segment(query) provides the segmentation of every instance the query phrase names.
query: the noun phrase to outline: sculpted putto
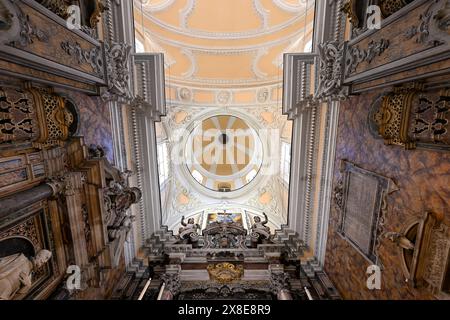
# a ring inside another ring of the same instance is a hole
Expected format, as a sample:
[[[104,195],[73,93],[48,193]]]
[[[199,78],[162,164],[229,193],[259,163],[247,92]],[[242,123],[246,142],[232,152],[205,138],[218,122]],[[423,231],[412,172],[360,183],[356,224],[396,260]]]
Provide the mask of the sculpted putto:
[[[264,237],[262,238],[268,239],[270,236],[270,228],[265,225],[268,223],[268,219],[267,214],[263,213],[265,219],[263,222],[259,216],[258,216],[253,217],[254,223],[251,228],[253,234],[259,234],[257,235]]]
[[[199,228],[200,230],[200,227],[197,223],[196,225],[194,218],[189,218],[186,224],[185,222],[185,218],[183,215],[181,222],[182,227],[179,228],[179,232],[180,238],[184,239],[188,237],[193,233],[196,233]]]
[[[24,295],[31,289],[32,283],[32,276],[33,272],[40,268],[51,259],[52,253],[47,250],[42,250],[37,253],[35,257],[30,260],[24,254],[20,253],[0,258],[0,300],[11,300],[17,295]]]

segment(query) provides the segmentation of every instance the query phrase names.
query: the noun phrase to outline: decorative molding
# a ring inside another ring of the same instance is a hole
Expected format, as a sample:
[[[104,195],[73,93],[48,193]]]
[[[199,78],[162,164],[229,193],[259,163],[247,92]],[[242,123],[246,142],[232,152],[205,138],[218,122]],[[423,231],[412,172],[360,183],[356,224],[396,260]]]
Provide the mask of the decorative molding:
[[[77,59],[78,64],[86,63],[90,65],[95,73],[99,75],[99,76],[103,75],[104,67],[104,63],[102,54],[101,49],[97,47],[93,47],[92,49],[88,50],[83,49],[78,42],[64,41],[60,45],[66,54],[73,57]]]
[[[268,88],[262,88],[258,90],[257,95],[257,99],[258,103],[265,103],[269,100],[270,96],[270,93]]]
[[[34,39],[40,40],[38,41],[42,42],[47,43],[49,39],[49,35],[48,34],[32,24],[28,15],[26,15],[21,12],[17,15],[21,26],[20,36],[19,40],[13,42],[15,45],[19,45],[24,47],[30,44],[34,43]]]
[[[166,30],[182,35],[192,36],[209,39],[243,39],[257,36],[263,34],[268,34],[280,31],[292,25],[297,22],[304,22],[304,14],[307,10],[295,10],[296,15],[287,21],[272,27],[268,28],[268,11],[260,4],[260,0],[253,0],[253,6],[256,13],[262,21],[260,27],[254,30],[242,32],[211,32],[192,29],[188,25],[188,21],[190,17],[195,9],[195,0],[188,0],[188,1],[185,7],[179,11],[180,24],[180,28],[161,21],[154,16],[150,8],[144,8],[143,12],[145,19],[147,19],[153,23]],[[140,11],[140,3],[135,1],[135,7]],[[309,4],[313,5],[313,1]]]
[[[195,0],[188,0],[186,6],[179,12],[180,18],[180,24],[183,29],[189,29],[188,26],[188,21],[187,21],[195,8]]]
[[[217,91],[216,98],[217,103],[222,104],[226,104],[230,103],[232,99],[232,95],[231,91],[227,91],[223,90],[218,92]]]
[[[448,33],[450,29],[450,0],[441,1],[443,0],[433,0],[431,5],[427,8],[425,12],[420,15],[420,21],[419,25],[413,26],[411,28],[407,29],[404,35],[406,39],[410,39],[415,38],[416,43],[429,44],[435,46],[441,45],[449,43],[449,38]]]
[[[203,45],[190,44],[179,40],[174,40],[147,30],[146,29],[146,34],[150,36],[150,39],[156,39],[160,42],[166,43],[172,46],[191,49],[196,51],[213,54],[216,54],[224,52],[227,53],[240,53],[244,52],[255,51],[258,49],[271,47],[286,43],[290,40],[295,39],[304,36],[305,31],[303,27],[301,29],[291,34],[282,37],[278,37],[271,41],[258,44],[249,45],[236,47],[217,47],[212,49]],[[230,40],[235,40],[235,38],[231,37]],[[218,38],[222,40],[221,36],[216,38]]]
[[[134,54],[133,59],[135,79],[135,95],[142,103],[140,106],[143,111],[155,121],[159,121],[162,116],[166,115],[165,77],[164,72],[164,55],[160,53],[154,54],[146,53],[144,54]]]
[[[181,53],[185,55],[190,61],[191,65],[189,69],[190,70],[188,70],[182,74],[182,76],[189,79],[190,78],[192,78],[197,71],[198,67],[197,68],[197,63],[195,57],[195,56],[191,50],[184,48],[182,50],[181,48]]]
[[[193,98],[193,93],[191,89],[184,87],[180,88],[179,87],[177,91],[178,97],[178,99],[187,102],[191,102]]]
[[[42,249],[42,244],[38,235],[38,231],[36,228],[36,218],[37,217],[33,216],[1,233],[0,234],[0,241],[10,238],[17,237],[22,237],[26,239],[32,243],[33,247],[37,250]]]
[[[211,280],[216,281],[221,284],[226,284],[240,279],[244,273],[244,269],[242,265],[236,265],[229,263],[225,262],[214,265],[208,265],[207,270],[210,276]]]
[[[377,56],[381,56],[390,45],[390,40],[382,39],[378,41],[373,40],[369,42],[367,49],[360,49],[358,46],[349,48],[348,52],[345,59],[345,75],[348,76],[354,73],[359,65],[364,62],[371,63]]]
[[[108,86],[108,90],[103,94],[103,98],[120,97],[130,101],[134,96],[130,89],[131,72],[130,67],[130,54],[132,47],[125,43],[116,43],[114,42],[110,44],[104,42],[105,66]]]
[[[290,277],[288,273],[284,272],[283,267],[284,266],[276,265],[269,265],[270,277],[270,284],[269,288],[273,294],[278,296],[281,292],[285,291],[289,292],[291,286],[290,283]]]
[[[288,12],[295,13],[297,13],[303,10],[304,10],[308,9],[306,5],[309,3],[305,0],[298,0],[299,5],[294,5],[291,3],[287,3],[283,0],[273,0],[274,4],[280,8]]]
[[[266,30],[268,26],[268,22],[270,11],[265,9],[260,2],[260,0],[253,0],[253,5],[255,10],[259,16],[262,22],[262,27],[259,29]]]
[[[276,179],[279,177],[275,177],[270,180],[267,183],[264,187],[258,188],[257,193],[245,203],[250,206],[258,209],[262,212],[270,212],[272,218],[279,216],[280,218],[282,209],[281,206],[281,200],[279,197],[279,192],[277,188],[278,184]],[[267,193],[271,195],[272,198],[270,202],[266,204],[262,204],[259,200],[260,196]]]
[[[55,146],[63,144],[73,132],[69,132],[69,129],[74,120],[78,115],[67,109],[63,98],[51,92],[39,89],[31,88],[24,90],[20,90],[5,88],[0,88],[0,100],[2,104],[1,108],[3,120],[0,126],[0,142],[15,142],[24,141],[31,142],[33,146],[40,149],[51,146]]]
[[[166,0],[159,3],[154,4],[150,3],[153,1],[147,0],[135,0],[134,3],[135,7],[139,9],[140,9],[141,2],[144,7],[145,5],[145,11],[156,12],[160,11],[164,11],[174,4],[176,0]]]
[[[262,48],[258,50],[252,62],[252,71],[255,75],[257,78],[261,78],[263,79],[267,78],[267,73],[264,72],[259,69],[258,64],[261,58],[269,53],[268,49],[266,48]]]
[[[347,43],[338,43],[334,41],[323,43],[318,45],[319,53],[319,63],[318,86],[315,94],[315,98],[322,99],[330,98],[335,99],[345,99],[348,95],[348,87],[343,85],[345,56],[347,47]]]

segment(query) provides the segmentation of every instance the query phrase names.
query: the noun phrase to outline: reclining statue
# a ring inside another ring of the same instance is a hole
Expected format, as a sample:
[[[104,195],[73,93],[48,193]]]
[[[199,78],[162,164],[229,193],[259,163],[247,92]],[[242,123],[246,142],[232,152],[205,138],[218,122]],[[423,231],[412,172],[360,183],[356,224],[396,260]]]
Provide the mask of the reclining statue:
[[[32,288],[32,276],[33,272],[40,268],[51,259],[52,253],[47,250],[41,250],[36,254],[35,258],[29,259],[22,253],[19,253],[1,258],[0,259],[0,300],[12,300],[17,295],[24,296]]]

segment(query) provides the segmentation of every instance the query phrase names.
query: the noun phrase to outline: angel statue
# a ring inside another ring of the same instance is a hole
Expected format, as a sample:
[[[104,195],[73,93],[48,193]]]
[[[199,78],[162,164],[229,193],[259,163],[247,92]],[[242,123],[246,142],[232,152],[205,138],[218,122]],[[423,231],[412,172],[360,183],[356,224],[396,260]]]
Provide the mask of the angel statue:
[[[254,223],[251,228],[253,238],[254,237],[260,238],[261,237],[265,239],[269,239],[270,235],[270,228],[265,225],[268,223],[268,219],[267,214],[263,213],[265,221],[261,221],[261,218],[258,216],[253,217]]]
[[[182,227],[179,228],[179,232],[180,239],[187,239],[191,238],[196,235],[197,235],[197,230],[200,229],[200,225],[196,223],[195,222],[194,218],[189,218],[186,224],[185,222],[185,218],[186,217],[182,216],[181,223]]]

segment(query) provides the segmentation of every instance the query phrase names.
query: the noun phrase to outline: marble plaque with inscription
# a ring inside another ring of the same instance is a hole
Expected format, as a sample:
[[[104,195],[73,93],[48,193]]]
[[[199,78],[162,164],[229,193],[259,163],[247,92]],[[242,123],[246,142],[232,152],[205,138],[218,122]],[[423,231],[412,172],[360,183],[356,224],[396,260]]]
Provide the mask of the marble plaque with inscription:
[[[379,221],[382,215],[382,204],[385,196],[394,190],[395,185],[392,180],[361,168],[347,161],[342,161],[341,169],[342,175],[342,185],[341,196],[342,200],[340,228],[340,234],[347,240],[362,254],[370,261],[376,262],[377,258],[376,249],[377,241],[380,231]]]
[[[357,173],[351,172],[349,175],[347,200],[346,203],[346,214],[343,228],[346,235],[353,240],[364,253],[369,254],[370,251],[372,228],[375,218],[373,213],[373,209],[375,205],[378,185],[377,181],[369,176],[367,176]]]

